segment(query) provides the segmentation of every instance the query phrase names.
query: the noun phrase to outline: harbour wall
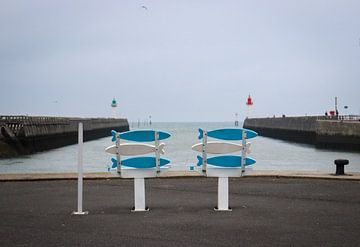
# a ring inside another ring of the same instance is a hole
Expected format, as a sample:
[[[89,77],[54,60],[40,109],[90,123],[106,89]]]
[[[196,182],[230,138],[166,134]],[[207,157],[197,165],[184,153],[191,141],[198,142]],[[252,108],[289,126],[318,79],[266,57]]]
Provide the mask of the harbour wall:
[[[129,125],[127,119],[103,118],[75,118],[53,117],[12,116],[0,116],[0,158],[13,157],[19,155],[30,154],[36,152],[43,151],[68,145],[77,143],[78,139],[78,126],[79,122],[83,123],[84,134],[83,136],[85,141],[91,140],[112,135],[111,134],[111,130],[115,130],[121,132],[129,130]]]
[[[324,148],[350,150],[360,150],[360,122],[358,118],[347,118],[315,116],[306,116],[302,117],[295,117],[251,118],[247,118],[244,122],[244,128],[252,129],[260,134],[258,135],[280,139],[303,143],[312,144],[320,148]]]

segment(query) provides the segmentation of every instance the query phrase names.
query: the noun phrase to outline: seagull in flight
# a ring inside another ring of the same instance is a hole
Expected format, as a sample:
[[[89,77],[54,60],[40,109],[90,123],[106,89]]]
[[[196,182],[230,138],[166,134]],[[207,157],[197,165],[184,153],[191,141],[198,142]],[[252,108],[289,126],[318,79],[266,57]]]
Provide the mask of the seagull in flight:
[[[148,8],[144,5],[143,5],[140,7],[146,10],[148,10]]]

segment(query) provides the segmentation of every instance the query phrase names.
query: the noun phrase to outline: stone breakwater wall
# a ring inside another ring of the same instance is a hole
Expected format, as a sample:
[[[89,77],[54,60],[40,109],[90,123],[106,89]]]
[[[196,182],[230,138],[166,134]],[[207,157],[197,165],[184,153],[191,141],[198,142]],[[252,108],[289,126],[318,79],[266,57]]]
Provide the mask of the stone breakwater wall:
[[[358,118],[350,119],[343,119],[341,120],[333,118],[328,118],[320,116],[312,116],[306,117],[303,117],[258,118],[247,118],[244,122],[244,128],[251,129],[257,131],[260,135],[280,139],[311,144],[321,148],[330,148],[348,150],[360,150],[360,122]]]
[[[78,139],[78,123],[82,121],[84,130],[84,141],[92,140],[103,137],[110,136],[113,129],[120,132],[129,130],[129,124],[127,119],[103,118],[75,118],[53,117],[10,116],[0,116],[0,158],[11,157],[24,154],[28,154],[60,147],[77,143]]]

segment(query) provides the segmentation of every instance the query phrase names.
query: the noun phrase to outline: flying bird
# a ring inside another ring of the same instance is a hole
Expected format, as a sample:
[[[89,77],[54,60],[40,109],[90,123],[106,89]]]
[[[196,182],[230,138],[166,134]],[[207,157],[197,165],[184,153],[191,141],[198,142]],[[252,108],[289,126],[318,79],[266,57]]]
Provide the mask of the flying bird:
[[[148,8],[144,5],[143,5],[140,7],[146,10],[148,10]]]

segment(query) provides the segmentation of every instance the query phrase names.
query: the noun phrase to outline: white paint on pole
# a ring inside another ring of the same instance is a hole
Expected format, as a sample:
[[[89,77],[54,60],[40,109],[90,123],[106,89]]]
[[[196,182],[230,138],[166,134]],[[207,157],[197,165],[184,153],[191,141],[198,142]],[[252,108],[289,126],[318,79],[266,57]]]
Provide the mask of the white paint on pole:
[[[207,160],[207,137],[208,135],[206,130],[203,131],[202,148],[202,159],[203,157],[202,164],[202,170],[205,174],[206,170]]]
[[[135,202],[134,209],[131,211],[135,212],[140,211],[148,211],[148,209],[146,209],[145,202],[145,179],[143,178],[134,178],[134,204]]]
[[[231,211],[231,209],[229,209],[229,194],[228,187],[229,189],[228,177],[219,177],[218,180],[218,205],[217,209],[214,210],[219,211]]]
[[[155,131],[155,147],[156,163],[156,169],[157,173],[160,173],[160,158],[159,143],[159,132]]]
[[[243,176],[245,172],[245,168],[246,154],[246,132],[244,129],[242,132],[242,148],[241,163],[241,167],[242,171],[241,175]]]
[[[87,211],[83,212],[83,123],[80,122],[78,126],[78,205],[77,212],[73,212],[74,215],[85,215],[89,213]]]
[[[121,173],[121,162],[120,147],[120,135],[117,131],[115,135],[116,141],[116,149],[117,165],[117,171],[120,175]]]

